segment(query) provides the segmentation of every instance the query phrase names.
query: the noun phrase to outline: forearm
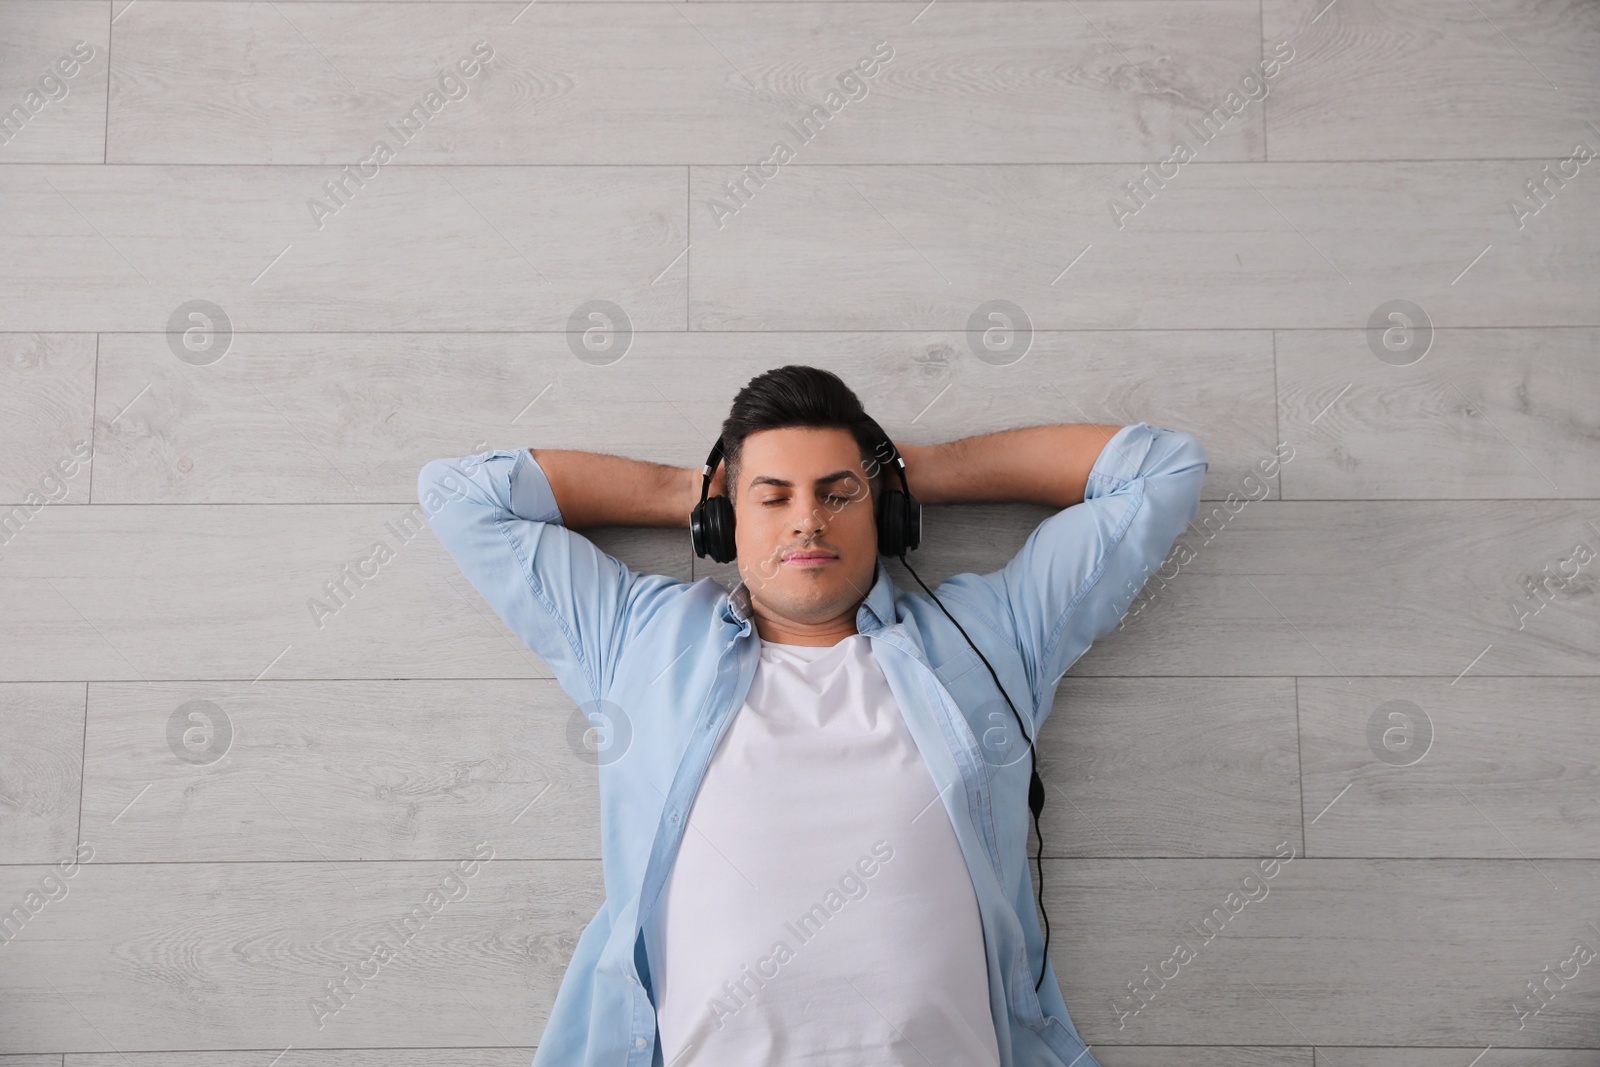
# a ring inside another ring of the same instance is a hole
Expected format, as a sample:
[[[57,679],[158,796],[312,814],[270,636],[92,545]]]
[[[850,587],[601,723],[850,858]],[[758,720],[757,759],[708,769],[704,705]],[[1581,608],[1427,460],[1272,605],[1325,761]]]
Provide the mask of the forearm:
[[[547,477],[561,513],[563,525],[572,530],[596,526],[650,526],[687,528],[691,509],[698,501],[699,471],[593,452],[542,448],[530,451]]]
[[[1084,500],[1088,476],[1105,446],[1122,426],[1097,424],[1059,424],[996,432],[931,446],[897,445],[906,461],[906,473],[911,494],[922,504],[947,504],[1024,502],[1064,508]],[[899,479],[891,473],[892,485]]]

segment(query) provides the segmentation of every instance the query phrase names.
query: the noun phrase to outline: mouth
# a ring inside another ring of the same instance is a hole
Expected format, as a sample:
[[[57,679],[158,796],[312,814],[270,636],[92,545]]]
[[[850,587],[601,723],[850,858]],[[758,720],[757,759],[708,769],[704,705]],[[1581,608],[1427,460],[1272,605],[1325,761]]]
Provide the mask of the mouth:
[[[786,565],[804,568],[812,568],[825,566],[838,561],[838,557],[830,553],[814,551],[799,551],[784,556],[782,562]]]

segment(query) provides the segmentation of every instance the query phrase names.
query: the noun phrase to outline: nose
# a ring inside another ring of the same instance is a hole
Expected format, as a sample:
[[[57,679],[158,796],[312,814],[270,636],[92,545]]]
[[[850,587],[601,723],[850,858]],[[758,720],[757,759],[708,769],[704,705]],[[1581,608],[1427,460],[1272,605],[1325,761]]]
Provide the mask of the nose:
[[[794,531],[797,536],[807,538],[820,535],[826,528],[831,515],[827,508],[823,506],[822,501],[819,499],[812,502],[810,506],[802,509],[794,522]]]

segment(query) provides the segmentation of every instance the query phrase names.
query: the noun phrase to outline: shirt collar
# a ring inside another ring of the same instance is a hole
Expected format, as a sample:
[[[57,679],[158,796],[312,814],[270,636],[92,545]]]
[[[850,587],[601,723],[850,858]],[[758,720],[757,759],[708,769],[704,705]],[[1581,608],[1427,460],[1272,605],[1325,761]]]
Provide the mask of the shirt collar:
[[[863,631],[863,623],[870,621],[875,624],[873,628],[892,625],[894,621],[895,590],[887,569],[880,558],[875,562],[875,575],[873,585],[859,607],[857,621],[858,632]],[[729,622],[738,624],[753,620],[749,589],[742,578],[729,593],[722,607],[722,617]]]

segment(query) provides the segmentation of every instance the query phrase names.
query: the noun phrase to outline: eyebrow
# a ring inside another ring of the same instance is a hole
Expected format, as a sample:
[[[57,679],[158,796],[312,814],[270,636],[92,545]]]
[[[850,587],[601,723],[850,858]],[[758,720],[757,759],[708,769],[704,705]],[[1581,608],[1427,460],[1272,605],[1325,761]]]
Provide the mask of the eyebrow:
[[[771,485],[784,488],[794,488],[794,483],[771,476],[759,476],[751,480],[747,491],[753,490],[759,485]],[[816,479],[814,485],[821,486],[846,478],[850,478],[859,481],[859,477],[852,470],[840,470]]]

